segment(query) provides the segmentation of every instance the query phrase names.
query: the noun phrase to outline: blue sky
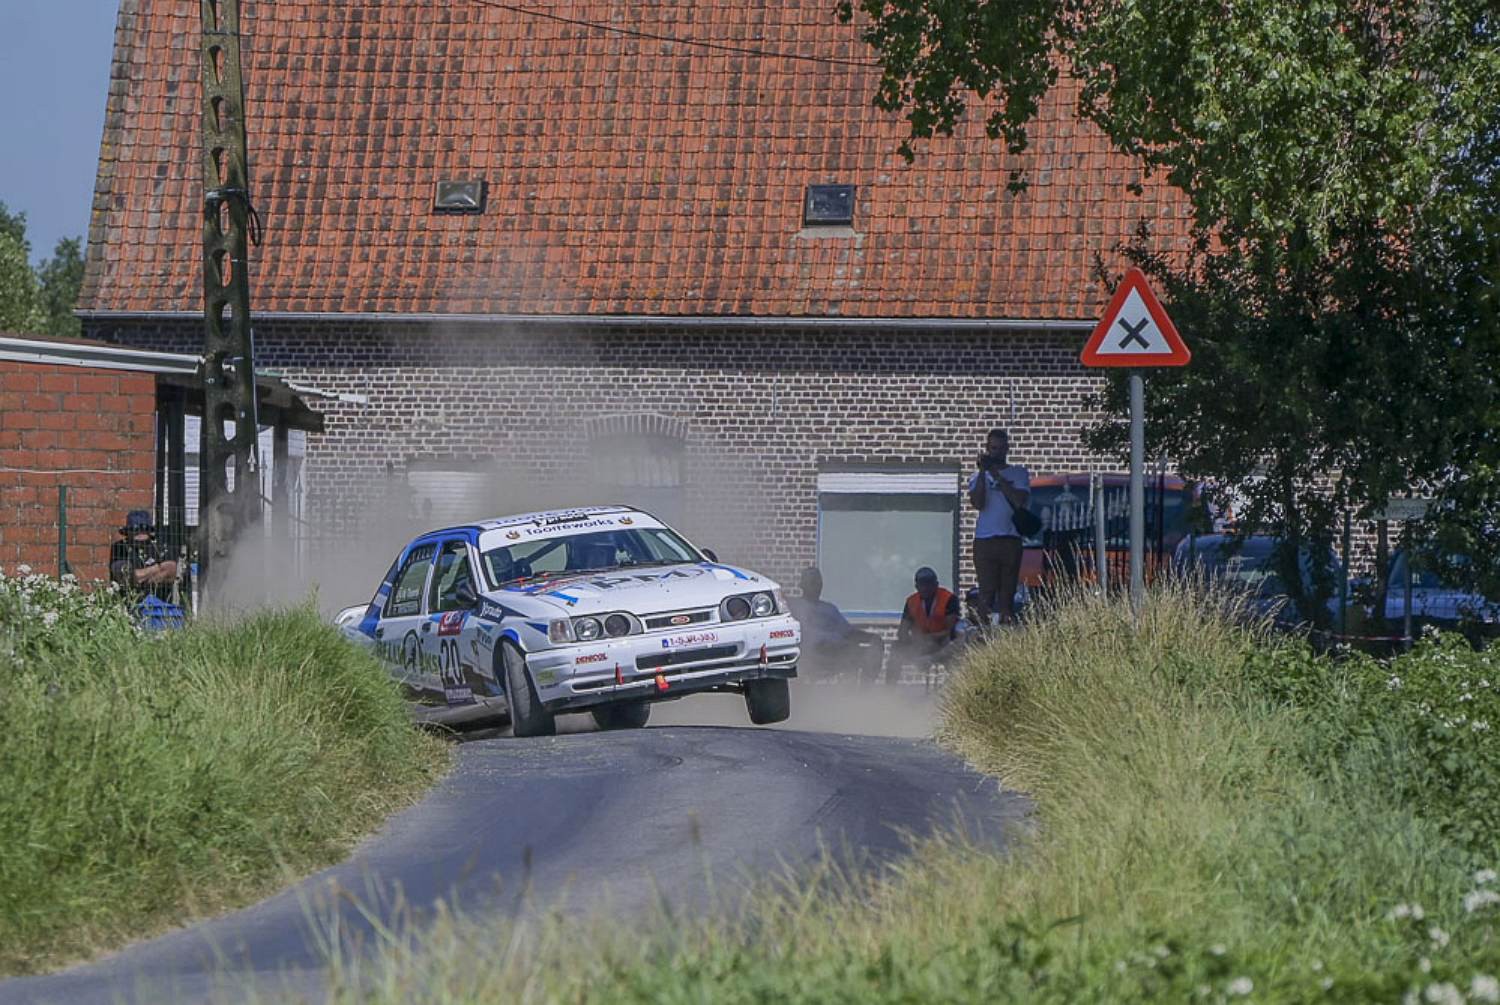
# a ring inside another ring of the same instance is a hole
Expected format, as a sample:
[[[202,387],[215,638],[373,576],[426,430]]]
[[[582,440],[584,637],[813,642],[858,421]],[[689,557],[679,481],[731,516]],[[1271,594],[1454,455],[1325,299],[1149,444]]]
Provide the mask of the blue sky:
[[[33,259],[48,258],[59,238],[86,235],[104,115],[118,0],[0,0],[0,199],[13,211],[25,211]]]

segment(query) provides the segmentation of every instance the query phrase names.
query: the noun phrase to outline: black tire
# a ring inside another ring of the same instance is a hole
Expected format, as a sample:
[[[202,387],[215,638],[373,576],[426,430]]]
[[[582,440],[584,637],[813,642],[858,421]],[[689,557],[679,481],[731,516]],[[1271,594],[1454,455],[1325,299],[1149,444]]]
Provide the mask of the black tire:
[[[556,730],[555,716],[542,707],[525,668],[524,655],[508,640],[501,645],[506,695],[514,737],[521,738],[554,735]]]
[[[765,679],[746,682],[745,687],[745,699],[748,713],[752,723],[759,725],[781,722],[788,718],[790,713],[790,701],[789,684],[786,679]]]
[[[590,711],[599,730],[639,729],[646,725],[651,712],[650,704],[645,702],[633,702],[596,707]]]

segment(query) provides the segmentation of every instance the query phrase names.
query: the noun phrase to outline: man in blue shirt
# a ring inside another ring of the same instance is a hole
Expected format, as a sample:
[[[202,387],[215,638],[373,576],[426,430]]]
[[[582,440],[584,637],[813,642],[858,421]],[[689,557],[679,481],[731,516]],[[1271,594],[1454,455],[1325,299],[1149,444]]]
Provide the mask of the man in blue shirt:
[[[821,599],[823,578],[818,567],[808,567],[800,576],[801,597],[789,599],[788,603],[802,630],[802,648],[804,665],[811,663],[817,670],[830,671],[845,667],[855,669],[861,681],[874,679],[880,672],[884,654],[884,641],[878,634],[854,628],[835,604]]]
[[[978,512],[973,550],[973,559],[979,591],[977,606],[981,629],[988,628],[992,599],[1001,624],[1009,624],[1015,621],[1013,603],[1018,584],[1022,555],[1022,538],[1014,523],[1014,512],[1025,507],[1029,498],[1029,474],[1024,467],[1008,464],[1009,439],[1006,430],[997,428],[988,433],[985,451],[977,457],[978,470],[968,483],[970,503]]]

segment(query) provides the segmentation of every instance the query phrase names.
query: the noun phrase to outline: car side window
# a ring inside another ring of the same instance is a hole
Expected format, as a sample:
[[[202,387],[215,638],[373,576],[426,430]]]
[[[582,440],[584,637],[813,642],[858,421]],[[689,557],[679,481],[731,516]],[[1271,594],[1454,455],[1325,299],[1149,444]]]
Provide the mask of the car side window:
[[[466,587],[472,596],[474,589],[474,583],[471,574],[468,550],[465,540],[445,541],[438,556],[429,604],[429,610],[434,613],[458,610],[466,606],[459,598],[460,587]]]
[[[385,617],[402,617],[420,614],[423,591],[436,553],[436,545],[428,544],[413,549],[397,579],[385,611]]]

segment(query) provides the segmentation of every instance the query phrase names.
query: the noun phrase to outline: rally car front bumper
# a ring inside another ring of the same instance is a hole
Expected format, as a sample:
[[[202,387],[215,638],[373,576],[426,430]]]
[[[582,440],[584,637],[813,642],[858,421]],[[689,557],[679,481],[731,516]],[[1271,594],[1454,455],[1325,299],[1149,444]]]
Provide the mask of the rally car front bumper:
[[[694,632],[656,632],[532,652],[526,660],[543,707],[555,712],[618,702],[663,701],[694,693],[741,690],[746,681],[771,678],[794,678],[800,651],[800,628],[794,619],[786,616],[740,623],[708,625]]]

